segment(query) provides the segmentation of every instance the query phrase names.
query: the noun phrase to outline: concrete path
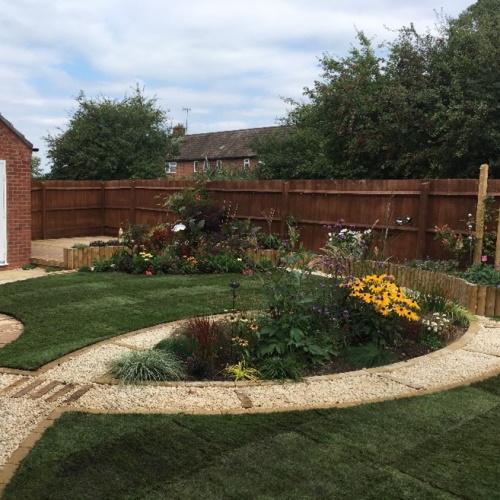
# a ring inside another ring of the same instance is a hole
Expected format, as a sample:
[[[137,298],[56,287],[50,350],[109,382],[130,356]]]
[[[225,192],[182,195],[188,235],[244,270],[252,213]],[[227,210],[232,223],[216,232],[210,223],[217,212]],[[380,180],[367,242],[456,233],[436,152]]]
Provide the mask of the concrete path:
[[[31,244],[32,252],[31,262],[44,266],[64,266],[64,259],[63,248],[71,248],[74,244],[81,243],[88,244],[93,241],[100,240],[107,241],[113,238],[109,236],[96,236],[89,236],[65,238],[41,240],[33,240]]]

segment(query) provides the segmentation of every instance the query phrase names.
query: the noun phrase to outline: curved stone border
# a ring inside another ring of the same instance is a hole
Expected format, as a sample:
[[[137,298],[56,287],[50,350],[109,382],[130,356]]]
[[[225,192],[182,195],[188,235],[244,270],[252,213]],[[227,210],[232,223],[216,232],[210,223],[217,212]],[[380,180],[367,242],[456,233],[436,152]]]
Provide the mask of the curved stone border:
[[[89,362],[99,349],[115,353],[134,347],[133,340],[138,341],[141,336],[157,335],[162,326],[131,332],[84,348],[46,365],[35,372],[0,368],[0,398],[13,409],[8,416],[13,420],[1,426],[10,442],[12,451],[3,460],[0,453],[0,493],[12,476],[20,463],[48,427],[65,411],[81,411],[93,413],[159,413],[230,414],[255,413],[343,407],[431,393],[467,384],[500,374],[500,324],[482,317],[478,322],[472,324],[464,336],[446,348],[422,357],[382,367],[341,374],[315,377],[296,383],[258,382],[183,382],[148,385],[119,385],[94,379],[69,382],[54,380],[53,374],[65,374],[67,363]],[[26,415],[17,415],[16,410],[28,412],[29,425],[20,431],[16,419],[24,423]]]

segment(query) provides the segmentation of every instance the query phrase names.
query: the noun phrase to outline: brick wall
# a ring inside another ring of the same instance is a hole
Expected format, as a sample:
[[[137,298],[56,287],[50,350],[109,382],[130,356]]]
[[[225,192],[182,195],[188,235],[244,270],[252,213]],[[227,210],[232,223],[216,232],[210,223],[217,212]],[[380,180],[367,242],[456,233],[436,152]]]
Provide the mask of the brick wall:
[[[177,179],[184,178],[189,178],[193,176],[194,172],[194,161],[177,161],[177,173],[168,173],[167,178]],[[244,158],[239,158],[237,159],[222,159],[222,169],[244,169]],[[257,159],[253,156],[250,160],[250,168],[255,168],[257,165]],[[198,160],[198,171],[203,172],[203,160]],[[212,169],[216,168],[216,160],[210,160],[210,164]]]
[[[29,263],[31,256],[31,161],[32,149],[0,120],[0,159],[6,160],[7,196],[7,258],[8,266],[0,266],[0,270],[11,269]]]

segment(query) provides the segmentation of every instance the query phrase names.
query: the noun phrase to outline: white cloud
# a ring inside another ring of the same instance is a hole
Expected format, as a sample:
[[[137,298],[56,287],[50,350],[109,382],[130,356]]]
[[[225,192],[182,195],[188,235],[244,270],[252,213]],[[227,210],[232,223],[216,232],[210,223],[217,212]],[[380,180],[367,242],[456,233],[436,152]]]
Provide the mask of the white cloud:
[[[287,106],[279,96],[300,98],[304,87],[311,86],[319,76],[318,57],[325,52],[343,57],[354,40],[356,28],[380,41],[393,36],[384,26],[396,29],[413,22],[421,31],[435,22],[434,8],[456,17],[472,0],[423,0],[411,3],[394,0],[335,2],[328,0],[255,0],[251,2],[232,0],[185,0],[181,2],[119,0],[0,0],[0,112],[45,154],[42,137],[64,126],[80,89],[90,96],[100,94],[120,98],[137,82],[145,84],[147,95],[158,95],[160,106],[170,110],[173,123],[185,122],[186,114],[182,108],[190,107],[189,130],[194,133],[276,124],[276,118],[285,114]]]

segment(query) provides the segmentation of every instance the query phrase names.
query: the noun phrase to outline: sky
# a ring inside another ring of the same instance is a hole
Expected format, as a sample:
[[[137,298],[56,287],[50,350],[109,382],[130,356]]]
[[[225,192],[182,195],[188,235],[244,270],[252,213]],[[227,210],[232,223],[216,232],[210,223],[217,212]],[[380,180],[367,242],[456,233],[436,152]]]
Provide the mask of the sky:
[[[395,38],[394,30],[413,23],[419,31],[432,30],[441,12],[455,18],[475,0],[348,0],[176,0],[0,0],[0,113],[16,127],[38,149],[45,172],[50,170],[44,137],[61,133],[77,106],[75,99],[82,90],[89,99],[100,95],[120,100],[138,84],[144,88],[146,97],[157,97],[157,104],[167,111],[172,125],[187,123],[190,134],[276,125],[290,107],[282,98],[302,99],[303,88],[312,86],[320,77],[319,59],[326,53],[338,57],[346,56],[351,45],[356,43],[356,31],[362,31],[377,43]]]

